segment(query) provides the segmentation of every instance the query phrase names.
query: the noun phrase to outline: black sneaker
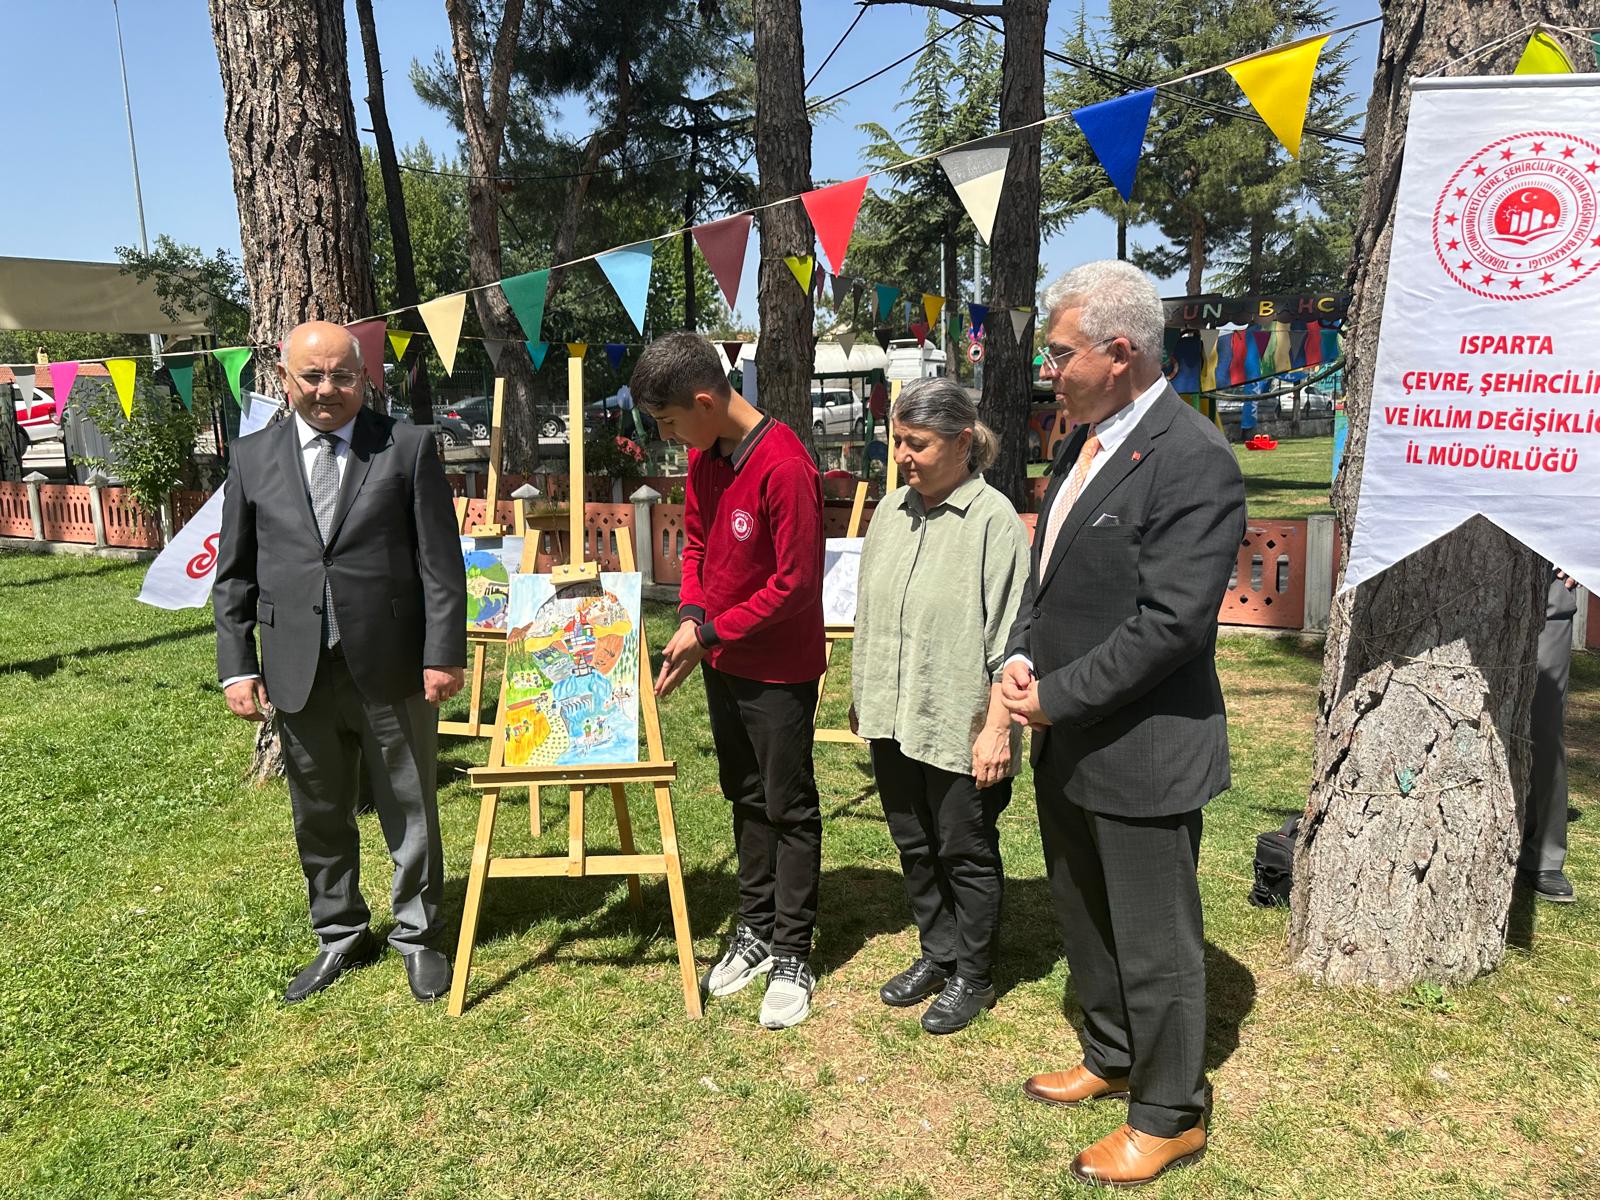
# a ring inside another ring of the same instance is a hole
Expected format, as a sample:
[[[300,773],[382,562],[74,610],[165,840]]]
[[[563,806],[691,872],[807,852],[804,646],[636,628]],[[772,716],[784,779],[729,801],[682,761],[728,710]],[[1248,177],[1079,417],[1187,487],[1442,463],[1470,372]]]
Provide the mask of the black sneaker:
[[[922,1015],[921,1024],[926,1032],[937,1035],[953,1033],[965,1028],[983,1011],[995,1007],[996,993],[992,985],[977,987],[960,975],[956,975],[948,982],[939,996]]]
[[[1542,871],[1538,872],[1520,872],[1520,880],[1524,885],[1530,887],[1540,899],[1555,903],[1572,903],[1575,899],[1575,892],[1570,882],[1562,871]]]
[[[754,979],[770,969],[773,961],[770,949],[747,925],[739,923],[723,956],[706,974],[703,984],[709,995],[719,997],[729,996],[743,989]]]
[[[917,1004],[943,989],[951,973],[925,958],[919,958],[907,968],[884,983],[880,989],[880,999],[887,1005],[894,1007],[909,1007]]]

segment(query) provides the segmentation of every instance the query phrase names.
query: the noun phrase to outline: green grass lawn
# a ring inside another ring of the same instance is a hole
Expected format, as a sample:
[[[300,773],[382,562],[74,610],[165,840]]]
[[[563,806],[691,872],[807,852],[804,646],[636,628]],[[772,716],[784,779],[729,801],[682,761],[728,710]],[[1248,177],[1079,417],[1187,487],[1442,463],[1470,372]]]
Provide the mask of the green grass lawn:
[[[756,1027],[759,988],[710,1005],[704,1021],[683,1019],[663,883],[646,881],[642,919],[629,912],[622,880],[491,881],[470,1005],[462,1019],[412,1001],[394,955],[292,1010],[277,1003],[288,977],[313,951],[283,785],[244,786],[252,729],[228,716],[213,676],[210,612],[161,613],[134,602],[143,567],[86,559],[0,556],[0,877],[9,947],[0,981],[0,1195],[22,1197],[926,1197],[1079,1195],[1065,1168],[1077,1149],[1121,1123],[1120,1105],[1065,1111],[1024,1102],[1018,1089],[1026,1074],[1076,1062],[1068,978],[1050,912],[1028,779],[1002,820],[1008,883],[997,1010],[959,1036],[927,1038],[911,1013],[882,1007],[875,987],[916,952],[895,853],[859,751],[818,748],[826,825],[814,1017],[778,1035]],[[1493,976],[1448,994],[1395,996],[1317,990],[1285,969],[1285,913],[1247,907],[1253,837],[1304,803],[1320,651],[1294,640],[1226,636],[1219,652],[1232,715],[1234,789],[1209,807],[1200,869],[1208,929],[1209,1069],[1217,1091],[1209,1157],[1147,1190],[1154,1197],[1600,1196],[1600,805],[1600,663],[1584,656],[1575,667],[1571,717],[1574,801],[1570,870],[1581,899],[1569,908],[1541,907]],[[736,902],[727,810],[719,795],[698,681],[664,705],[665,744],[680,766],[677,809],[698,956],[710,959]],[[484,758],[485,744],[447,739],[440,764],[451,928],[458,919],[478,803],[462,772]],[[362,817],[365,887],[382,931],[390,872],[375,818]],[[506,797],[498,849],[532,849],[523,797]],[[543,853],[565,846],[565,801],[547,796]],[[591,804],[591,845],[614,837],[608,804]],[[654,846],[654,815],[641,796],[634,819],[642,847]],[[650,624],[658,648],[670,615],[656,608]]]

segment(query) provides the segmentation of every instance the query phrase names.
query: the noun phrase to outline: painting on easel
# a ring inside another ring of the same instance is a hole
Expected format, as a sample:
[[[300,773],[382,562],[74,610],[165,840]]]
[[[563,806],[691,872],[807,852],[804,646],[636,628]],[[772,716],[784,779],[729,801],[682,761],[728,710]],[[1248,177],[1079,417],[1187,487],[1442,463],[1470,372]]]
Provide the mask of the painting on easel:
[[[504,693],[504,763],[508,766],[548,766],[632,763],[638,761],[639,661],[641,611],[641,577],[636,573],[601,573],[599,584],[579,583],[556,590],[548,575],[514,574],[510,577]]]
[[[462,536],[461,543],[467,582],[467,627],[473,631],[504,631],[507,626],[510,576],[520,569],[524,543],[521,537],[492,538]]]

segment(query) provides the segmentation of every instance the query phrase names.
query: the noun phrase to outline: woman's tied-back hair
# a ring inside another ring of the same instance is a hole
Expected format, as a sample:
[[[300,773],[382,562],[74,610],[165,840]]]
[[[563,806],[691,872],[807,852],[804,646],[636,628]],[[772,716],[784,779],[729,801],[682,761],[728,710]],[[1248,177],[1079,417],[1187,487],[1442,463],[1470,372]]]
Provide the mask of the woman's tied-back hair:
[[[905,385],[894,405],[892,418],[896,424],[928,429],[945,437],[955,437],[968,428],[973,434],[968,457],[968,469],[975,472],[986,470],[994,461],[998,452],[997,438],[990,428],[978,419],[977,407],[965,388],[955,381],[944,377],[931,377],[914,381]]]

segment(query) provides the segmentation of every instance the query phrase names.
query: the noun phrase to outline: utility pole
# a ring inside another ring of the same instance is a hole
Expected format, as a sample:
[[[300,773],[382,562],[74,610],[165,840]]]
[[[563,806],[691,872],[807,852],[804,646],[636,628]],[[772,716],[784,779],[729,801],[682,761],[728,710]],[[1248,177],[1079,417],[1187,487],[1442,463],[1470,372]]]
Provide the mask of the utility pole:
[[[149,248],[142,199],[142,193],[124,51],[118,4],[117,0],[112,0],[128,136],[141,251],[148,258]],[[151,333],[149,337],[153,367],[161,366],[162,340],[159,334]]]

